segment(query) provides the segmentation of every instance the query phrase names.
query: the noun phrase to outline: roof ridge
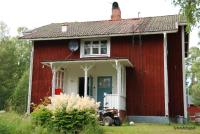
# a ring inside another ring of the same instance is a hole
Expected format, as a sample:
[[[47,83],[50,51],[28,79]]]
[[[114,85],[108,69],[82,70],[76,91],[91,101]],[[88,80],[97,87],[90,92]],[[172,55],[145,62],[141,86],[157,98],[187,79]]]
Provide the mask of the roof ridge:
[[[76,21],[66,22],[68,21],[64,22],[55,23],[51,23],[48,25],[53,24],[58,24],[73,23],[85,23],[90,22],[88,23],[97,22],[105,22],[103,21],[108,22],[117,22],[129,20],[136,20],[148,18],[164,17],[173,16],[180,16],[177,14],[173,14],[171,15],[167,15],[155,16],[151,16],[141,17],[137,18],[139,17],[132,18],[128,18],[115,21],[110,20],[112,19],[106,20],[96,20],[82,21]]]

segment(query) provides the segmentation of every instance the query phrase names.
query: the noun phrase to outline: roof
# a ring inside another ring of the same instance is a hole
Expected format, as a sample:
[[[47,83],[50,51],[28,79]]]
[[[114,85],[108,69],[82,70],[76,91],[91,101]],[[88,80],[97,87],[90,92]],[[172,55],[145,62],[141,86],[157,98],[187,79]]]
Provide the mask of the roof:
[[[129,59],[121,57],[116,57],[112,58],[108,57],[101,57],[97,58],[98,57],[94,58],[89,58],[73,59],[58,60],[54,60],[42,61],[41,63],[48,66],[51,66],[51,64],[62,66],[62,65],[71,64],[87,64],[91,65],[97,63],[112,63],[119,62],[125,66],[129,67],[133,67],[132,63],[129,60]]]
[[[162,32],[177,31],[178,27],[176,26],[178,25],[185,22],[183,21],[178,21],[180,20],[178,15],[170,15],[166,16],[146,17],[142,18],[124,19],[117,21],[108,20],[98,21],[76,22],[54,23],[44,26],[40,27],[28,32],[23,36],[20,38],[23,39],[37,40],[50,39],[59,39],[81,38],[85,38],[94,36],[95,37],[116,36],[134,34],[149,33]],[[67,25],[67,32],[63,32],[62,33],[61,28],[63,24]]]

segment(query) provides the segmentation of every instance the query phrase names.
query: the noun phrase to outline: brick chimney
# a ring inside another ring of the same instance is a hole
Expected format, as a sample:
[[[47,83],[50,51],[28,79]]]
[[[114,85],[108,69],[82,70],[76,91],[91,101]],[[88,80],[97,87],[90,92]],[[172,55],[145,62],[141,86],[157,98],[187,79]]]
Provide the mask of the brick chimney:
[[[121,11],[119,6],[117,2],[113,2],[112,7],[112,11],[111,20],[114,21],[121,20]]]

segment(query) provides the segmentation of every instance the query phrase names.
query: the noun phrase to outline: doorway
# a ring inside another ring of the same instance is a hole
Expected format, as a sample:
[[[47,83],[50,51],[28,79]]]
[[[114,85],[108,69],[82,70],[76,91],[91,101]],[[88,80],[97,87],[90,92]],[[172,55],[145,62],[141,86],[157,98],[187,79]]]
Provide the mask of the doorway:
[[[103,109],[104,100],[104,96],[105,92],[107,94],[112,94],[112,76],[100,76],[102,77],[98,77],[97,81],[98,81],[97,96],[97,101],[100,102],[100,109]]]
[[[87,86],[88,84],[87,91],[87,95],[91,97],[93,96],[93,91],[92,93],[93,85],[93,77],[88,77],[88,82]],[[85,86],[84,81],[84,77],[79,77],[79,96],[84,97],[84,84]]]

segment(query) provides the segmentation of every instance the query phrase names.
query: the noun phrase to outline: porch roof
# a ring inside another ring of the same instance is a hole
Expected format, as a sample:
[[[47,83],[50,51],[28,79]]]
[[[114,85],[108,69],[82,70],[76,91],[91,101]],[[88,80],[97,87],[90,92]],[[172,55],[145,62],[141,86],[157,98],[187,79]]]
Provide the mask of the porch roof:
[[[40,62],[43,64],[48,66],[57,65],[61,67],[65,67],[63,66],[61,65],[77,64],[88,64],[103,63],[114,63],[118,62],[127,67],[133,67],[133,65],[130,61],[129,59],[125,58],[83,58],[79,59],[75,59],[59,60],[52,60]]]

